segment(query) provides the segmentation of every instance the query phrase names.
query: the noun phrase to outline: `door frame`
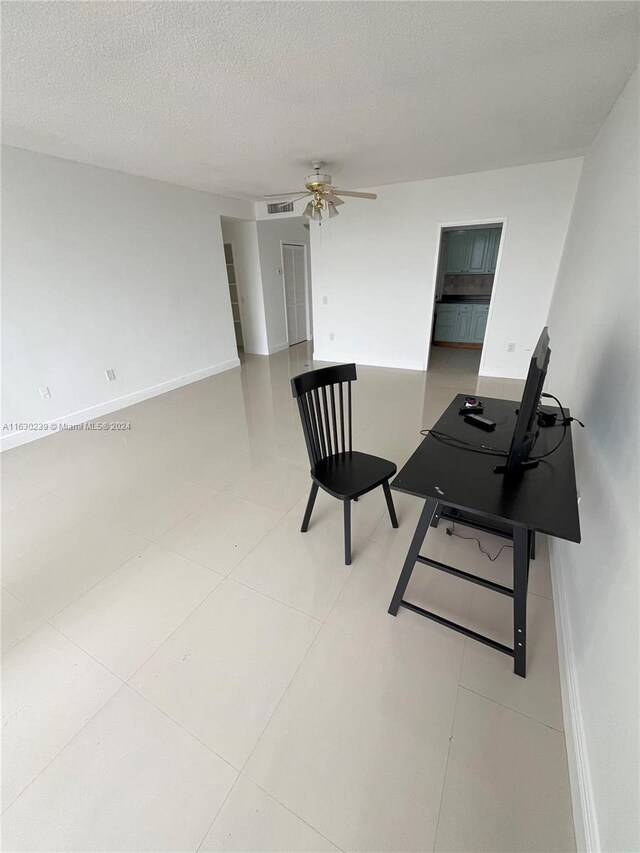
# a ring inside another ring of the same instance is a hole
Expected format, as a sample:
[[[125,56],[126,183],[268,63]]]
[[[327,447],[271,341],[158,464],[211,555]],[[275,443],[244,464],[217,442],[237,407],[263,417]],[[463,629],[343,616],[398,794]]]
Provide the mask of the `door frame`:
[[[284,246],[291,246],[302,247],[304,251],[305,298],[306,303],[305,320],[305,329],[306,341],[312,340],[311,319],[311,304],[309,282],[308,259],[308,248],[307,244],[289,240],[280,240],[280,252],[282,276],[282,286],[283,304],[285,324],[287,345],[292,346],[289,342],[289,334],[286,305],[286,289],[284,267]]]
[[[439,269],[443,229],[461,229],[479,226],[501,225],[501,232],[493,284],[481,357],[478,372],[481,376],[485,361],[486,349],[485,344],[491,327],[496,293],[500,284],[500,273],[505,239],[508,223],[508,217],[502,216],[489,218],[440,222],[437,227],[436,253],[433,266],[434,270],[430,295],[430,311],[428,311],[428,318],[426,332],[426,348],[424,362],[424,370],[428,370],[430,351],[432,344],[431,340],[435,315],[435,303]]]

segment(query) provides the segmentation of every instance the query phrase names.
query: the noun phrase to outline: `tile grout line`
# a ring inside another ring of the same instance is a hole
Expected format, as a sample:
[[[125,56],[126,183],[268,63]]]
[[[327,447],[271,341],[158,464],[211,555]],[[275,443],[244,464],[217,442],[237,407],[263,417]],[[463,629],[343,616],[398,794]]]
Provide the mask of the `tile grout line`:
[[[261,590],[256,589],[249,584],[234,577],[233,574],[248,558],[253,551],[264,540],[260,540],[242,560],[238,565],[233,568],[226,577],[235,582],[267,597],[299,613],[324,624],[328,618],[345,586],[351,577],[358,565],[358,561],[362,555],[357,553],[355,558],[352,562],[351,569],[345,578],[332,603],[326,615],[322,618],[311,615],[288,603],[276,598]],[[266,538],[284,518],[292,512],[293,506],[263,538]],[[362,551],[373,541],[370,537],[363,537],[365,540]],[[377,524],[373,527],[375,532]]]
[[[125,683],[132,687],[137,692],[136,688],[130,683],[137,674],[160,649],[167,643],[192,615],[206,603],[211,596],[213,596],[224,582],[225,576],[223,576],[223,579],[206,595],[162,641],[143,661],[130,676],[126,679]]]
[[[438,831],[441,817],[449,763],[455,718],[458,702],[460,686],[456,686],[456,697],[452,714],[451,719],[446,758],[444,771],[442,779],[442,785],[438,810],[438,814],[435,827],[433,840],[432,851],[436,849]]]
[[[302,610],[267,593],[262,590],[257,589],[246,582],[233,577],[231,573],[225,577],[234,583],[262,596],[295,612],[307,618],[319,623],[324,624],[324,619],[312,615]]]
[[[559,729],[553,726],[527,714],[522,711],[512,708],[490,697],[476,691],[463,684],[459,684],[460,689],[477,696],[498,706],[503,708],[505,710],[518,715],[532,722],[544,727],[561,735],[564,737],[565,735],[564,729]]]
[[[196,741],[209,752],[214,755],[234,771],[239,774],[240,770],[227,759],[220,754],[168,713],[153,702],[136,688],[135,685],[125,682],[122,686],[131,690],[135,695],[185,733]]]
[[[26,607],[32,611],[43,620],[43,624],[48,624],[66,636],[51,620],[57,617],[67,608],[79,601],[82,597],[111,576],[129,562],[142,554],[154,543],[149,540],[143,547],[117,565],[101,578],[81,593],[58,610],[53,614],[46,616],[39,611],[34,609],[32,605],[26,603],[17,595],[12,590],[5,586],[5,589]],[[17,647],[26,637],[16,644],[13,648]]]
[[[138,670],[133,673],[127,680],[123,679],[62,631],[56,626],[45,620],[33,633],[46,625],[58,633],[120,682],[119,687],[60,749],[16,797],[2,810],[2,814],[12,807],[22,795],[37,779],[58,756],[63,752],[88,724],[124,687],[128,688],[148,704],[196,740],[209,751],[239,773],[240,771],[226,759],[215,751],[189,730],[159,707],[138,690],[133,684],[129,683]],[[170,636],[187,620],[222,583],[222,580],[185,618]],[[142,666],[154,655],[169,638],[168,636],[143,662]]]
[[[3,815],[8,812],[47,769],[78,736],[86,727],[106,706],[122,689],[126,685],[119,679],[121,682],[117,690],[104,701],[100,706],[59,750],[52,757],[45,765],[8,805],[3,805],[1,814]]]
[[[299,663],[282,693],[267,721],[260,732],[252,749],[247,758],[240,769],[240,773],[244,775],[244,771],[272,720],[283,701],[299,671],[309,655],[325,625],[324,621],[320,626],[309,646]]]
[[[199,853],[201,847],[216,821],[225,804],[231,795],[236,786],[241,775],[239,771],[237,776],[216,812],[211,822],[202,837],[196,849],[195,853]]]
[[[181,524],[205,506],[205,504],[211,500],[217,495],[222,494],[240,501],[244,501],[245,499],[220,490],[199,506],[174,525],[165,531],[152,541],[155,543],[161,538],[172,531]],[[280,515],[277,520],[263,535],[247,553],[243,559],[246,559],[249,555],[275,527],[290,510],[288,510]],[[250,501],[245,501],[251,505],[269,510],[271,509]],[[177,554],[180,552],[173,551],[165,545],[158,545],[166,550]],[[183,557],[186,555],[178,554]],[[185,559],[191,559],[186,556]],[[230,569],[229,573],[234,570]],[[270,510],[276,512],[278,510]],[[209,570],[215,571],[213,568]],[[211,568],[206,566],[206,568]]]
[[[74,639],[68,636],[55,625],[46,620],[40,627],[41,628],[46,625],[59,634],[84,654],[85,654],[89,657],[102,668],[119,681],[122,685],[126,683],[124,679],[99,660],[91,653],[78,644]]]
[[[344,853],[344,848],[342,848],[334,841],[326,836],[310,823],[283,803],[275,796],[249,777],[247,776],[241,771],[239,776],[246,780],[256,787],[276,802],[283,808],[335,847],[342,853]]]
[[[346,584],[353,574],[355,565],[349,574],[346,578],[331,607],[322,621],[321,619],[321,625],[309,647],[284,690],[281,697],[259,735],[240,772],[242,776],[250,781],[279,803],[285,808],[325,838],[325,836],[295,812],[294,812],[267,790],[258,785],[253,779],[245,774],[245,769],[277,711],[284,700],[291,686],[297,675],[316,643],[324,627],[329,627],[326,622]],[[327,840],[340,850],[342,850],[339,845],[327,838]],[[372,541],[370,537],[367,537],[366,542],[368,544]],[[377,524],[372,528],[375,531]]]
[[[463,637],[462,651],[460,657],[457,680],[456,694],[449,732],[449,739],[442,784],[442,787],[434,835],[433,850],[435,850],[437,840],[437,836],[442,810],[450,755],[453,738],[453,732],[460,688],[460,680],[464,663],[464,659],[468,638]],[[475,592],[472,588],[467,611],[465,624],[468,628]]]

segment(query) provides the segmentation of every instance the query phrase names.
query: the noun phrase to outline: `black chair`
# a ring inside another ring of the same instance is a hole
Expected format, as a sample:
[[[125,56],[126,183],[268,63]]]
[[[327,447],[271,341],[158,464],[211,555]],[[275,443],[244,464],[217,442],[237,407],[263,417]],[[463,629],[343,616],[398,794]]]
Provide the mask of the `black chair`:
[[[301,529],[303,533],[307,531],[319,487],[344,503],[344,530],[345,564],[351,564],[351,501],[381,485],[383,487],[392,526],[397,529],[398,524],[388,480],[397,472],[396,465],[384,459],[352,450],[352,417],[351,382],[357,379],[355,363],[313,370],[299,375],[291,380],[293,396],[297,401],[311,467],[312,485]]]

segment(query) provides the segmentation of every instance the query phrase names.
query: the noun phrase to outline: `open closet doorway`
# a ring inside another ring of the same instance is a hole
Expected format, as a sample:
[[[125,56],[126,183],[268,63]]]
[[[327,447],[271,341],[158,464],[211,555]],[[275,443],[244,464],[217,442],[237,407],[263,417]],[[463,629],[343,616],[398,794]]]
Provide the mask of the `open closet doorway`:
[[[230,298],[234,327],[235,336],[238,354],[244,352],[244,343],[242,326],[240,300],[233,250],[233,244],[230,242],[224,242],[225,261],[230,294]]]
[[[287,336],[289,347],[297,344],[310,339],[310,333],[306,246],[302,244],[282,242],[282,264]]]
[[[429,356],[429,370],[478,376],[489,315],[503,232],[503,222],[446,226],[441,229]]]

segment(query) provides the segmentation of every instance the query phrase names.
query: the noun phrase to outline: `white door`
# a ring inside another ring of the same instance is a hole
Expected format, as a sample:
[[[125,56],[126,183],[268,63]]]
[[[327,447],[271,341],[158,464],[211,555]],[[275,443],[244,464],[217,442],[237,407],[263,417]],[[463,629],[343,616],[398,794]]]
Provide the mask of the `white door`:
[[[283,256],[283,270],[288,341],[290,346],[298,343],[307,340],[307,298],[305,252],[305,247],[301,245],[289,244],[283,244],[282,250]]]

